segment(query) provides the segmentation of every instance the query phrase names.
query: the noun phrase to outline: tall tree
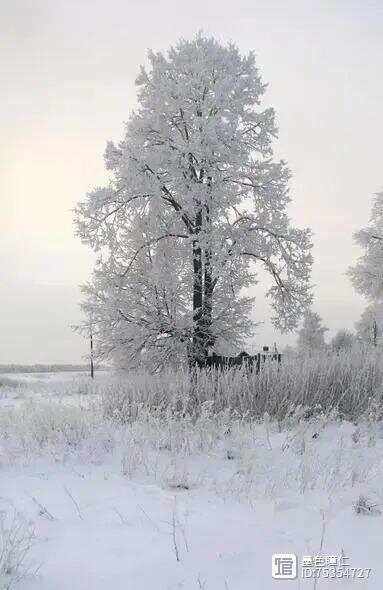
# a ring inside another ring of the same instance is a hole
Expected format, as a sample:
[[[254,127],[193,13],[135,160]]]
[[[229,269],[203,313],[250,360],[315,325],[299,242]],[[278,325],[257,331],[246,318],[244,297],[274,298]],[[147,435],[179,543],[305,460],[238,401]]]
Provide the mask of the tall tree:
[[[301,328],[298,333],[297,347],[301,351],[310,353],[324,349],[326,345],[324,336],[328,328],[322,325],[322,320],[318,313],[309,310],[305,315],[302,327]]]
[[[265,90],[252,53],[242,58],[235,44],[224,45],[198,34],[192,41],[182,40],[166,54],[149,52],[149,71],[142,68],[137,80],[139,109],[130,116],[124,139],[116,146],[109,142],[105,153],[106,167],[114,173],[109,186],[92,191],[76,210],[77,232],[83,241],[102,253],[91,284],[87,286],[85,308],[98,317],[100,345],[123,352],[129,341],[128,352],[157,349],[167,342],[166,349],[185,346],[191,363],[203,362],[209,348],[217,346],[219,339],[238,342],[249,333],[250,300],[243,291],[255,282],[257,265],[263,266],[275,282],[268,292],[274,312],[273,323],[282,330],[293,330],[311,301],[309,275],[312,261],[310,231],[292,228],[287,213],[289,171],[285,163],[273,161],[272,142],[277,133],[273,108],[260,109],[260,102]],[[174,304],[174,314],[166,312],[170,298]],[[153,263],[158,271],[152,273]]]

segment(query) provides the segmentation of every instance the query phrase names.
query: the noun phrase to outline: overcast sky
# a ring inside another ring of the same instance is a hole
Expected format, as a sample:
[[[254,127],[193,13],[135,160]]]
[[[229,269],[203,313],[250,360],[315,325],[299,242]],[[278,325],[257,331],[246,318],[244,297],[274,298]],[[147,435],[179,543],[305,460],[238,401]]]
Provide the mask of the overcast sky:
[[[270,84],[265,98],[277,111],[280,133],[275,153],[287,160],[293,172],[291,215],[296,225],[310,226],[314,233],[314,259],[315,307],[332,333],[342,326],[352,328],[366,303],[354,293],[344,272],[360,253],[352,242],[352,233],[368,220],[372,193],[383,188],[382,144],[383,130],[383,0],[194,0],[188,3],[177,0],[6,0],[0,1],[0,201],[0,363],[79,362],[86,349],[83,339],[72,331],[71,326],[80,320],[78,285],[88,279],[93,264],[90,252],[73,235],[71,208],[90,188],[106,181],[102,155],[107,139],[120,140],[124,122],[135,105],[135,79],[140,64],[145,62],[147,49],[164,50],[181,36],[190,37],[200,29],[223,40],[234,40],[244,53],[254,48],[264,79]],[[287,342],[271,329],[261,283],[256,289],[257,299],[253,317],[264,323],[257,334],[258,343]]]

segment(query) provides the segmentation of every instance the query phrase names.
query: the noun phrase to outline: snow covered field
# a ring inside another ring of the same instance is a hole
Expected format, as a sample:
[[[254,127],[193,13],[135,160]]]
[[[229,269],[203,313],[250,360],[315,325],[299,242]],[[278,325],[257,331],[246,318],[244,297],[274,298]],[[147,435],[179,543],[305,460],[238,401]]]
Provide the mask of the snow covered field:
[[[3,523],[0,559],[1,589],[12,587],[28,590],[199,590],[267,590],[277,588],[382,588],[383,508],[383,432],[372,416],[365,415],[358,425],[322,413],[303,421],[298,412],[279,425],[266,415],[264,420],[245,420],[224,410],[215,414],[208,402],[194,419],[140,409],[130,420],[110,420],[105,414],[105,400],[100,392],[109,375],[98,376],[100,389],[94,391],[87,376],[75,374],[39,375],[10,375],[0,389],[0,507]],[[274,580],[271,576],[271,556],[275,553],[297,553],[299,561],[305,555],[346,556],[351,567],[371,568],[369,579],[304,579]],[[24,544],[27,551],[23,563],[18,567]],[[12,584],[27,569],[27,574],[18,583]]]

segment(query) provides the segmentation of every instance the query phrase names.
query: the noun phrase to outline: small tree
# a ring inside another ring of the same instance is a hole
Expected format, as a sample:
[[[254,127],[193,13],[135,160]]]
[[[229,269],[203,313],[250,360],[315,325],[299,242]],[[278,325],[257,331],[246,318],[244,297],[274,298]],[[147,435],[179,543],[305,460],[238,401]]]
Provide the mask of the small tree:
[[[297,347],[300,351],[312,353],[312,352],[324,349],[326,345],[324,335],[328,328],[322,326],[322,321],[319,314],[309,310],[306,314],[301,328],[298,333]]]
[[[383,303],[375,303],[368,305],[355,325],[356,329],[356,334],[359,341],[369,345],[376,346],[379,337],[383,336]]]
[[[360,294],[372,301],[383,299],[383,192],[375,195],[372,208],[369,225],[354,234],[354,241],[364,249],[364,253],[359,259],[356,265],[350,268],[348,273],[354,287]]]
[[[345,329],[340,329],[334,336],[331,341],[330,345],[333,351],[336,352],[350,351],[353,347],[355,343],[355,337],[353,333],[349,330]]]
[[[364,248],[364,253],[359,259],[356,265],[350,268],[348,272],[356,291],[368,299],[370,303],[362,314],[360,320],[356,323],[357,339],[365,343],[376,346],[378,339],[382,334],[383,325],[383,206],[383,191],[374,196],[369,225],[358,231],[354,236],[355,242]]]

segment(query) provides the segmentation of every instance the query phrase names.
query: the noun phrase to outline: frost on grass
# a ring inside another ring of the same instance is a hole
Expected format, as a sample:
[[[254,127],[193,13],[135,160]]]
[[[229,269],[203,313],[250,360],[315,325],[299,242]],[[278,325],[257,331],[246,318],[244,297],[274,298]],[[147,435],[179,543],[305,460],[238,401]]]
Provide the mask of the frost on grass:
[[[375,412],[374,420],[382,419],[383,364],[381,354],[360,348],[356,348],[351,352],[335,354],[323,352],[311,355],[293,355],[285,357],[280,367],[273,364],[265,367],[260,374],[240,370],[223,372],[207,371],[196,372],[192,377],[187,370],[165,371],[152,376],[144,372],[131,373],[126,377],[114,378],[95,388],[101,398],[104,416],[121,423],[134,422],[142,409],[177,417],[194,418],[205,413],[216,415],[224,411],[251,419],[262,419],[266,414],[283,426],[298,414],[304,419],[322,413],[329,414],[335,409],[343,419],[357,422],[368,412]]]
[[[307,406],[291,404],[283,419],[279,413],[265,412],[258,420],[250,411],[241,413],[238,406],[230,407],[231,395],[238,394],[252,383],[239,373],[238,382],[227,376],[201,376],[201,380],[209,390],[204,392],[201,384],[195,384],[202,402],[188,413],[173,399],[172,381],[168,380],[168,405],[162,400],[160,407],[152,401],[159,386],[165,390],[166,376],[153,376],[151,396],[139,402],[140,381],[134,395],[136,404],[126,421],[112,411],[114,394],[105,402],[106,392],[92,407],[86,408],[47,403],[3,410],[0,414],[0,438],[2,463],[7,464],[33,462],[35,457],[48,458],[56,463],[80,462],[101,465],[113,460],[119,474],[130,480],[144,479],[154,481],[164,489],[191,491],[209,487],[218,491],[220,496],[276,498],[322,491],[333,494],[337,490],[352,490],[353,496],[348,501],[351,507],[357,490],[369,479],[374,481],[382,471],[378,453],[381,443],[380,415],[376,405],[370,405],[360,417],[357,425],[343,419],[336,404],[325,412],[319,404],[309,412]],[[121,394],[118,398],[118,405],[126,387],[131,393],[134,382],[132,378],[125,384],[120,380]],[[203,395],[214,394],[214,387],[218,387],[223,399],[204,400]],[[233,385],[238,388],[234,392],[227,389]],[[276,400],[269,402],[269,410]],[[248,400],[248,409],[254,401]]]
[[[196,468],[192,469],[192,465],[188,466],[186,462],[179,459],[173,459],[165,468],[161,476],[161,483],[165,490],[167,489],[183,491],[187,491],[195,489],[199,487],[203,484],[203,474]]]
[[[71,454],[81,455],[88,460],[97,462],[108,451],[113,443],[110,426],[104,421],[100,421],[100,412],[94,409],[86,409],[46,401],[39,404],[35,403],[27,403],[20,407],[4,409],[0,414],[0,437],[3,449],[2,457],[9,462],[22,456],[24,460],[28,458],[32,459],[37,455],[54,455],[57,460],[63,460]]]
[[[0,516],[0,590],[10,590],[22,580],[30,573],[30,565],[28,561],[29,554],[33,544],[34,538],[33,530],[30,524],[20,515],[15,512],[12,517],[3,512]]]

